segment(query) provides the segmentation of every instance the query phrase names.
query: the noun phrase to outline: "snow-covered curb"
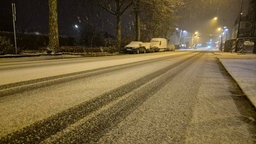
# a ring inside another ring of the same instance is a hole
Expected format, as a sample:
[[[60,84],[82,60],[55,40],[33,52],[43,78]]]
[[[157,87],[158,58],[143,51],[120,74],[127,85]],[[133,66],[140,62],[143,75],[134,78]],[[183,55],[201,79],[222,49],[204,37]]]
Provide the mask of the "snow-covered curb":
[[[256,59],[219,59],[219,60],[225,68],[227,71],[236,82],[239,86],[243,92],[255,107],[256,107]]]

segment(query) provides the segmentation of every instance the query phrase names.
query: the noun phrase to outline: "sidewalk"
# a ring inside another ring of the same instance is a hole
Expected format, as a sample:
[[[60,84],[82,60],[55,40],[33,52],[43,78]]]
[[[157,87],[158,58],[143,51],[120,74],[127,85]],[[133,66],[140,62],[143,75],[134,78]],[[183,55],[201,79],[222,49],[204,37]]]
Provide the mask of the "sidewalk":
[[[254,106],[255,108],[256,106],[256,55],[254,54],[250,54],[240,55],[233,53],[234,54],[228,53],[216,53],[216,54],[220,61],[224,66],[229,73],[234,79],[240,87],[244,93]]]

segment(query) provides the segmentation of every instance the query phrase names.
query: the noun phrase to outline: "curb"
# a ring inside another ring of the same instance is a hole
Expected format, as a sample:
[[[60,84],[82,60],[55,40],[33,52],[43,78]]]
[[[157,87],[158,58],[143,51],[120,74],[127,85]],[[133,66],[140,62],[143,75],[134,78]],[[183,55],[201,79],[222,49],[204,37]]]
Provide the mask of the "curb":
[[[220,59],[221,58],[217,58],[218,61],[224,69],[228,75],[233,81],[234,83],[235,81],[235,83],[238,88],[244,95],[245,97],[246,95],[246,97],[254,108],[256,108],[256,103],[254,103],[246,93],[241,87],[238,82],[231,74],[226,68]]]
[[[0,55],[0,58],[14,58],[27,57],[37,57],[42,55],[40,54],[36,54],[32,55]]]

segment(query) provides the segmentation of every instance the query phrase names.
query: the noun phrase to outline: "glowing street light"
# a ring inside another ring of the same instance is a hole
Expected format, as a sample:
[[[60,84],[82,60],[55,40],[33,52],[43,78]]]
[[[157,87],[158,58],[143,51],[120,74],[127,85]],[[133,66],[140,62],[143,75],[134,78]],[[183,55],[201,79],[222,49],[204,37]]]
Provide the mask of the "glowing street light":
[[[179,34],[178,39],[178,43],[181,44],[182,44],[182,39],[184,42],[185,37],[188,35],[188,31],[182,29],[177,27],[176,30]]]
[[[80,36],[80,26],[78,24],[74,24],[72,27],[74,32],[74,35],[76,38],[78,40]]]
[[[221,32],[222,30],[222,28],[220,27],[216,29],[218,30],[216,31]]]
[[[220,41],[220,45],[219,50],[222,51],[223,49],[223,45],[227,39],[227,35],[229,30],[226,26],[222,27],[224,28],[220,27],[216,30],[221,34],[219,35]]]
[[[79,27],[76,23],[74,26],[75,29],[78,29]]]
[[[218,24],[218,17],[213,17],[209,22],[209,29],[212,30],[216,28]]]

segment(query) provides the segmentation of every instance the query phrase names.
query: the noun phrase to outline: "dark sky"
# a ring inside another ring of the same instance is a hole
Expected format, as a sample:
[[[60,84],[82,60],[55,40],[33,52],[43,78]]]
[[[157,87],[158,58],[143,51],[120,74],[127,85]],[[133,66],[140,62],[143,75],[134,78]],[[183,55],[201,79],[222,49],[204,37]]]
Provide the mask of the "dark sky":
[[[59,18],[59,30],[61,35],[74,35],[76,32],[74,28],[74,24],[80,24],[82,31],[82,27],[86,27],[90,30],[105,31],[114,34],[115,26],[115,20],[113,16],[105,12],[101,9],[96,7],[93,0],[59,0],[58,6]],[[219,16],[218,25],[232,27],[239,13],[240,5],[241,0],[194,0],[186,5],[177,13],[181,18],[177,24],[182,28],[188,30],[192,32],[198,30],[206,33],[210,19],[215,16]],[[34,32],[36,31],[42,33],[47,34],[48,30],[48,0],[12,0],[16,2],[17,14],[17,28],[19,32]],[[0,31],[12,31],[11,4],[11,0],[0,0]],[[130,14],[127,12],[125,21],[123,24],[130,20],[131,16],[127,18]],[[225,1],[225,4],[222,5],[218,2]],[[248,0],[244,0],[245,4],[246,4]],[[205,5],[205,2],[207,2],[210,4]],[[96,29],[92,28],[96,26]]]
[[[48,13],[48,5],[47,0],[24,0],[20,1],[18,0],[13,2],[17,3],[16,4],[17,18],[17,29],[20,31],[47,31],[48,28],[46,27],[48,22],[48,18],[46,13]],[[0,30],[3,31],[11,31],[12,29],[12,20],[11,7],[11,3],[12,1],[8,0],[0,0],[0,6],[1,14],[0,12],[1,19],[0,23],[1,25]]]
[[[91,28],[96,26],[98,31],[110,30],[113,31],[115,26],[113,24],[114,20],[112,16],[108,14],[94,4],[95,2],[91,0],[58,0],[58,6],[59,30],[61,35],[69,35],[73,36],[78,31],[74,27],[75,23],[79,25],[80,32],[84,26],[91,30],[96,30]],[[16,4],[17,14],[17,30],[20,32],[39,32],[47,35],[48,29],[48,0],[13,0]],[[11,3],[11,1],[7,0],[0,0],[0,31],[12,31]]]

